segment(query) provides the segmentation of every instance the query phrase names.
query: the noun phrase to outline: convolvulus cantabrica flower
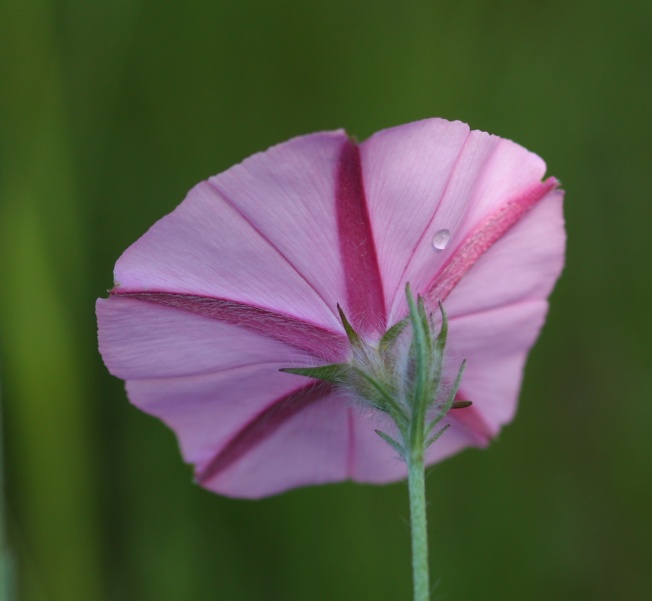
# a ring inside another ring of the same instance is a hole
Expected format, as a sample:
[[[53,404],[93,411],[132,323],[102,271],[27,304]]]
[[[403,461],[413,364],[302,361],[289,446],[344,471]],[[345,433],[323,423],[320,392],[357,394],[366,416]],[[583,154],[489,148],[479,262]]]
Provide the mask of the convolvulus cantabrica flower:
[[[484,447],[514,415],[526,356],[538,335],[548,309],[547,298],[562,268],[565,242],[561,193],[556,178],[543,179],[546,165],[539,157],[510,141],[469,128],[465,123],[431,119],[384,130],[359,144],[340,131],[301,136],[262,152],[193,188],[184,201],[125,251],[116,264],[110,298],[97,300],[100,350],[111,373],[125,380],[130,400],[144,411],[160,418],[177,433],[184,459],[194,465],[197,482],[225,495],[256,498],[298,486],[346,480],[381,483],[405,477],[406,466],[375,430],[392,433],[394,426],[384,413],[369,409],[344,388],[279,370],[351,362],[353,352],[338,307],[368,348],[375,348],[387,330],[407,316],[406,285],[421,299],[437,321],[440,301],[448,316],[448,336],[442,381],[452,386],[463,358],[467,363],[456,398],[473,400],[473,405],[447,414],[448,431],[426,452],[428,465],[469,446]]]

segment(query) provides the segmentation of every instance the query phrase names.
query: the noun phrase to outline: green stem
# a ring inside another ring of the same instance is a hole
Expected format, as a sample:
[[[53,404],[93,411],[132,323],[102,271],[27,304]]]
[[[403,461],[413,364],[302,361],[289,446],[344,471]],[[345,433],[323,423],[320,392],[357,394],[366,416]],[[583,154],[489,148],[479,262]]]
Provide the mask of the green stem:
[[[410,518],[411,528],[414,601],[428,601],[430,597],[428,554],[427,524],[425,490],[425,475],[423,455],[423,450],[410,453],[408,464],[408,481],[410,505]]]
[[[433,357],[432,336],[430,329],[430,322],[421,298],[415,303],[408,284],[406,291],[410,319],[412,326],[412,345],[410,350],[414,359],[413,386],[408,404],[411,410],[408,438],[405,442],[407,447],[408,481],[410,504],[414,601],[429,601],[430,596],[429,583],[428,546],[425,489],[425,474],[424,457],[426,445],[426,433],[425,429],[426,413],[436,396],[440,378],[433,379],[433,361],[441,363],[441,352],[437,357]]]

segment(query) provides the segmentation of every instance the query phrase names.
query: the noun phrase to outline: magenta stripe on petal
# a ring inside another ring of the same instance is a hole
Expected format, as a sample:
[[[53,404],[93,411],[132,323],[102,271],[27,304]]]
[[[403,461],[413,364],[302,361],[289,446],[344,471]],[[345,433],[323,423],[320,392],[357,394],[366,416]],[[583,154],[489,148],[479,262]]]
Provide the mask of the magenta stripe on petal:
[[[437,275],[426,289],[425,297],[433,303],[445,300],[461,279],[486,251],[527,213],[534,205],[545,197],[549,192],[557,187],[559,182],[552,176],[544,182],[538,184],[520,196],[508,202],[478,225],[455,252],[443,270]]]
[[[345,310],[348,319],[356,330],[362,333],[370,333],[384,330],[386,323],[386,310],[380,272],[375,244],[372,233],[363,183],[359,147],[351,142],[347,142],[343,147],[340,157],[337,174],[336,202],[340,249],[346,281],[347,299]]]
[[[343,333],[337,333],[283,314],[244,304],[222,299],[181,294],[157,292],[130,292],[122,293],[118,288],[111,292],[115,296],[127,297],[166,306],[174,307],[230,324],[242,327],[310,353],[323,360],[332,362],[342,360],[348,348],[348,343]]]
[[[204,485],[230,467],[267,438],[273,435],[275,431],[289,419],[304,409],[323,398],[332,392],[332,384],[323,382],[318,382],[307,385],[275,401],[255,417],[240,430],[235,435],[215,456],[204,468],[195,474],[197,483]]]

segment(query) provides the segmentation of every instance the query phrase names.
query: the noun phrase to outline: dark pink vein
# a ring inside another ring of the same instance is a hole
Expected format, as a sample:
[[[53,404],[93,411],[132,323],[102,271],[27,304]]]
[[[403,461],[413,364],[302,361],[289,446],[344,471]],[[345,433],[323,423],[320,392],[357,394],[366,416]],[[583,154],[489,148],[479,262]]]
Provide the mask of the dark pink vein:
[[[204,485],[227,469],[256,447],[275,433],[282,424],[304,409],[327,396],[332,390],[331,384],[322,382],[305,386],[276,400],[257,415],[234,435],[229,441],[209,462],[203,469],[197,472],[195,476],[198,483]]]
[[[115,296],[125,297],[184,310],[229,324],[239,326],[251,331],[287,344],[295,348],[305,351],[326,362],[340,361],[347,350],[348,344],[344,335],[295,318],[288,315],[274,312],[257,307],[223,299],[174,293],[156,292],[122,292],[117,288],[110,293]]]
[[[539,183],[515,198],[508,201],[501,207],[478,224],[455,251],[443,269],[431,282],[426,288],[425,298],[435,307],[438,301],[444,301],[462,278],[473,266],[487,250],[511,229],[525,214],[551,191],[558,186],[558,181],[552,177],[543,182]]]
[[[509,201],[479,224],[456,250],[441,272],[437,275],[426,289],[425,299],[433,306],[439,301],[444,301],[466,273],[467,273],[486,251],[523,218],[526,213],[559,184],[555,178],[550,178],[543,183],[539,183],[519,196]],[[473,436],[479,445],[484,446],[495,434],[475,406],[452,411],[451,418]],[[458,392],[457,400],[466,400],[462,394]]]
[[[359,149],[353,142],[347,141],[343,147],[339,160],[337,172],[336,203],[340,250],[345,275],[347,295],[347,317],[355,329],[363,335],[385,330],[386,326],[386,311],[382,281],[375,244],[372,233],[363,181]]]

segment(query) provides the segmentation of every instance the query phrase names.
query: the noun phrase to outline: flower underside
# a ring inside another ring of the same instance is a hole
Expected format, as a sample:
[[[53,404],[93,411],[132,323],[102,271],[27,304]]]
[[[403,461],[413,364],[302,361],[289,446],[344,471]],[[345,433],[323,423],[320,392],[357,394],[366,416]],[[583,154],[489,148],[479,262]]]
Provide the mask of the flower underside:
[[[396,440],[383,431],[376,430],[377,434],[399,453],[401,458],[408,464],[411,460],[411,453],[416,452],[421,454],[445,432],[449,424],[435,431],[451,408],[465,408],[471,405],[471,401],[455,401],[466,362],[462,362],[454,382],[446,395],[442,395],[444,370],[443,366],[448,328],[446,313],[440,302],[441,325],[437,333],[433,315],[428,314],[422,296],[415,301],[408,283],[406,293],[409,315],[386,331],[377,345],[367,343],[354,329],[338,304],[338,310],[351,347],[350,362],[303,368],[284,368],[280,371],[328,382],[351,394],[353,399],[389,415],[397,427],[401,441]]]
[[[546,164],[518,145],[455,122],[433,119],[385,130],[358,144],[341,131],[302,136],[262,152],[194,187],[180,206],[157,223],[119,258],[110,298],[97,301],[100,349],[110,372],[125,380],[132,403],[161,419],[177,433],[185,461],[194,464],[197,482],[220,494],[256,498],[298,486],[347,480],[382,484],[406,477],[405,466],[383,439],[404,456],[416,432],[426,444],[447,422],[452,425],[442,440],[431,447],[425,459],[427,466],[470,446],[483,447],[514,416],[525,358],[539,331],[547,308],[546,300],[563,264],[562,194],[554,177],[542,181]],[[431,423],[469,397],[474,406]],[[463,356],[469,363],[457,395],[457,364]],[[377,411],[358,411],[351,398]],[[411,302],[405,293],[408,281],[415,296]],[[435,310],[442,301],[447,317]]]

